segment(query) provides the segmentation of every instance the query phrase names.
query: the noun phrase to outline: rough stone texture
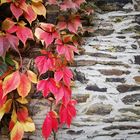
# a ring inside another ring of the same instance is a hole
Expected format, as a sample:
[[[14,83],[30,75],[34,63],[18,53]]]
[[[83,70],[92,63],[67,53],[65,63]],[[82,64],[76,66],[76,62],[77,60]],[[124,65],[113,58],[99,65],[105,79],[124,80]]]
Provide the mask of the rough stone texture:
[[[104,9],[98,9],[99,12],[95,13],[94,22],[97,23],[93,26],[92,22],[88,28],[92,31],[95,30],[96,35],[93,31],[89,37],[84,37],[85,43],[82,47],[83,52],[82,55],[77,55],[75,59],[75,63],[71,68],[76,71],[75,78],[76,79],[75,84],[73,88],[74,98],[78,100],[77,109],[77,117],[74,119],[70,129],[67,129],[65,125],[57,134],[58,140],[140,140],[140,85],[139,81],[140,71],[140,30],[139,26],[140,6],[140,0],[102,0],[105,2],[101,3],[101,0],[96,0],[97,4],[102,3],[99,7]],[[41,133],[41,126],[47,112],[46,107],[49,103],[44,99],[43,100],[39,93],[34,95],[34,99],[31,102],[31,110],[36,126],[36,133],[26,135],[27,140],[43,140]],[[6,140],[5,136],[0,136],[0,140]],[[87,0],[92,3],[94,0]],[[49,138],[51,140],[54,138]],[[105,8],[102,6],[103,4]]]
[[[98,103],[94,104],[92,104],[92,105],[88,107],[88,109],[86,113],[88,115],[98,114],[99,115],[105,115],[110,114],[111,110],[112,112],[112,107],[113,106],[104,104]]]

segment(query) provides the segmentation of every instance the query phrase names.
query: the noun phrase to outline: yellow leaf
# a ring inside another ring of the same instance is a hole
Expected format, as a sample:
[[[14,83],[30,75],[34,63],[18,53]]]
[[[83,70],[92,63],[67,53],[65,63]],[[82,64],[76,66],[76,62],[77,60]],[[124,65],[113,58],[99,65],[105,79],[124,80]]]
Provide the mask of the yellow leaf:
[[[10,134],[11,140],[22,140],[24,133],[24,129],[21,123],[17,121],[12,130]]]
[[[1,109],[0,107],[0,122],[5,113],[5,110],[4,105]]]
[[[15,109],[13,109],[11,117],[11,119],[15,124],[17,120],[17,115]]]
[[[37,2],[42,2],[42,0],[32,0],[32,2],[39,3]]]
[[[0,5],[7,2],[7,0],[1,0],[0,3]]]
[[[31,82],[35,83],[39,82],[37,80],[37,75],[33,72],[30,70],[28,70],[27,73],[28,77]]]
[[[27,96],[31,89],[31,83],[27,76],[23,73],[22,72],[20,79],[21,77],[20,83],[17,89],[18,92],[21,97],[23,98]]]
[[[9,112],[11,108],[12,100],[13,99],[10,99],[6,101],[6,102],[2,107],[1,109],[0,107],[0,120],[1,120],[4,114]]]
[[[35,131],[35,124],[33,122],[25,121],[27,122],[23,122],[21,123],[23,127],[25,132],[31,132]]]
[[[11,60],[15,63],[15,67],[17,71],[19,69],[19,65],[17,61],[13,60]]]
[[[32,8],[37,15],[43,15],[45,18],[46,14],[46,9],[44,5],[40,2],[34,3],[36,2],[32,2]]]
[[[21,97],[17,99],[16,99],[19,103],[23,104],[27,104],[28,102],[29,101],[25,98],[21,98]]]

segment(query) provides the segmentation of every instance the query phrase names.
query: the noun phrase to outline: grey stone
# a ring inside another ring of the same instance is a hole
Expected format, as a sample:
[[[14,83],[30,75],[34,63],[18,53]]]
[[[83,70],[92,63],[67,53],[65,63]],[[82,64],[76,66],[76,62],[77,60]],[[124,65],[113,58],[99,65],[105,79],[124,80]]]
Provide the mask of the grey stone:
[[[79,135],[83,133],[85,133],[85,131],[83,130],[79,130],[77,131],[73,130],[69,130],[68,129],[67,134],[74,135]]]
[[[138,56],[134,56],[135,60],[135,64],[139,64],[140,66],[140,55],[136,55]]]
[[[130,104],[134,103],[138,101],[140,101],[140,94],[133,94],[131,95],[126,95],[126,96],[122,98],[122,102],[125,104]]]
[[[114,31],[114,29],[98,29],[94,31],[94,35],[97,36],[106,36],[112,34]]]
[[[88,115],[98,114],[99,115],[105,115],[110,114],[110,113],[112,110],[112,105],[108,104],[98,103],[94,103],[96,104],[92,104],[91,107],[90,105],[86,113]]]
[[[87,99],[91,96],[88,94],[74,94],[73,96],[73,100],[74,98],[78,103],[82,103],[87,101]]]
[[[118,85],[117,88],[117,90],[121,93],[129,92],[132,91],[136,91],[140,90],[140,86],[135,85],[131,85],[123,84],[122,85]]]
[[[137,45],[133,44],[130,46],[134,49],[137,49]]]
[[[117,59],[117,57],[115,56],[110,55],[112,54],[101,53],[97,53],[87,52],[89,53],[85,53],[90,56],[99,57],[108,58]]]
[[[74,75],[75,80],[77,80],[84,84],[85,82],[86,84],[88,80],[85,78],[85,74],[79,71],[78,71],[76,69],[74,70],[75,76]]]
[[[106,92],[107,90],[107,88],[100,88],[96,85],[86,85],[88,86],[84,89],[93,91]]]
[[[128,71],[124,71],[117,69],[107,69],[109,70],[105,69],[100,69],[99,72],[104,75],[110,76],[113,75],[120,76],[124,74],[126,74],[126,75],[131,73]]]
[[[135,21],[139,24],[140,24],[140,15],[136,15],[135,17]]]
[[[116,129],[123,130],[127,130],[136,129],[140,129],[140,126],[130,125],[111,125],[111,126],[103,128],[103,130],[108,130],[108,131]]]
[[[125,83],[125,78],[106,78],[106,82],[116,82]]]
[[[140,109],[127,108],[123,108],[118,110],[123,113],[130,112],[131,112],[137,115],[140,115]]]

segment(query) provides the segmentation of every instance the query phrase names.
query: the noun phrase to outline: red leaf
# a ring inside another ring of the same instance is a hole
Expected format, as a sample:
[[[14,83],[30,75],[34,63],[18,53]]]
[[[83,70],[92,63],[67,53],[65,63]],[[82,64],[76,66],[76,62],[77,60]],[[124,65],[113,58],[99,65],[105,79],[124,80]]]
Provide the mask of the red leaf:
[[[35,59],[35,63],[39,71],[40,75],[44,73],[48,70],[47,64],[47,60],[46,56],[39,56]]]
[[[35,59],[35,63],[39,71],[40,75],[48,71],[49,70],[50,70],[54,69],[55,63],[55,59],[52,54],[47,52],[46,56],[47,55],[47,57],[45,56],[39,56]]]
[[[53,130],[56,131],[58,130],[58,123],[57,116],[56,112],[52,111],[50,111],[46,117],[43,124],[42,128],[42,132],[43,136],[47,139],[50,135]]]
[[[20,122],[25,122],[27,120],[28,116],[28,111],[26,107],[22,108],[21,108],[17,110],[17,117]]]
[[[10,92],[14,90],[19,86],[20,82],[20,76],[19,71],[15,71],[17,72],[14,72],[11,74],[5,77],[4,81],[3,82],[3,88],[2,86],[4,95],[5,96]]]
[[[6,101],[7,97],[5,96],[4,98],[3,95],[2,82],[0,79],[0,109]]]
[[[37,15],[33,10],[31,5],[28,5],[27,9],[28,10],[24,12],[24,16],[28,21],[30,24],[37,18]]]
[[[84,0],[64,0],[61,4],[60,6],[62,11],[63,10],[66,11],[68,9],[75,9],[80,8],[80,5],[86,1]]]
[[[2,36],[0,36],[0,56],[3,56],[4,57],[6,53],[6,50],[7,52],[10,47],[18,52],[17,46],[18,46],[19,41],[17,37],[8,33],[6,34],[5,34]]]
[[[16,33],[18,37],[22,42],[25,46],[25,44],[28,38],[33,39],[33,35],[31,29],[27,28],[29,27],[21,26],[17,26],[17,30]]]
[[[16,18],[17,20],[23,13],[23,12],[21,8],[17,6],[13,3],[11,3],[10,8],[13,14]]]
[[[70,100],[68,104],[66,105],[62,104],[60,108],[59,115],[60,113],[60,120],[61,124],[62,124],[66,123],[69,128],[72,121],[73,117],[77,116],[76,115],[76,111],[75,106],[77,102],[74,100]]]
[[[48,78],[47,80],[43,80],[39,81],[39,83],[37,85],[37,89],[38,91],[42,91],[43,92],[43,96],[46,97],[50,92],[54,94],[56,94],[58,89],[57,88],[56,82],[55,82],[53,78]]]
[[[57,83],[58,82],[63,78],[63,80],[65,84],[65,85],[70,86],[71,79],[73,78],[73,75],[70,69],[67,68],[69,67],[63,67],[59,69],[55,72],[54,77]]]
[[[62,99],[64,104],[67,105],[71,97],[71,92],[70,88],[69,88],[66,86],[60,83],[58,90],[58,91],[54,93],[55,98],[56,100],[56,104]]]
[[[63,54],[67,60],[68,61],[72,61],[74,57],[74,52],[78,53],[78,52],[77,48],[72,45],[67,44],[63,44],[61,40],[57,39],[59,40],[56,40],[57,48],[56,49],[58,53],[58,54],[62,55]]]
[[[35,32],[35,36],[39,39],[45,42],[47,48],[54,40],[54,39],[59,37],[59,35],[55,28],[56,27],[52,24],[46,23],[40,23],[40,27],[42,28],[36,28]]]

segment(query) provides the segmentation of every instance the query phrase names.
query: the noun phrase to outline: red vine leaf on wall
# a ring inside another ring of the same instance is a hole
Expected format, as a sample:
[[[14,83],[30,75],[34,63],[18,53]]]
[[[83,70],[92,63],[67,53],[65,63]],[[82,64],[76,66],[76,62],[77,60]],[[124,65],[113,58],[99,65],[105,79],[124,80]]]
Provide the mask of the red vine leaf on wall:
[[[56,47],[58,47],[56,49],[59,55],[64,55],[67,61],[72,61],[74,57],[74,52],[78,53],[78,51],[76,47],[70,44],[65,44],[59,39],[57,39],[55,43],[56,43]]]
[[[61,69],[61,67],[55,72],[54,77],[56,82],[58,82],[63,78],[64,83],[66,84],[64,85],[70,86],[71,80],[73,77],[72,71],[67,67],[62,67]]]
[[[50,92],[55,94],[56,93],[57,93],[58,88],[57,90],[57,85],[53,78],[49,78],[45,80],[40,80],[37,85],[37,89],[38,91],[42,91],[44,97],[46,97]]]
[[[82,28],[82,23],[81,25],[80,17],[79,16],[71,15],[68,20],[64,20],[66,19],[64,17],[60,17],[60,21],[58,22],[58,26],[59,30],[62,30],[67,29],[71,32],[77,34],[77,31],[79,27]]]
[[[57,31],[56,30],[55,25],[48,23],[40,23],[40,28],[36,28],[35,32],[35,36],[42,41],[45,42],[47,48],[52,42],[53,42],[55,38],[59,38],[59,35]]]
[[[74,116],[75,118],[76,114],[76,111],[75,106],[77,102],[74,100],[70,100],[67,105],[63,104],[61,105],[59,115],[60,113],[60,121],[62,124],[66,123],[69,128],[71,123],[71,122]]]
[[[57,117],[58,119],[57,113],[53,111],[50,111],[47,115],[44,121],[42,128],[42,132],[43,136],[47,139],[50,135],[52,131],[55,131],[55,133],[58,129],[58,122]]]

